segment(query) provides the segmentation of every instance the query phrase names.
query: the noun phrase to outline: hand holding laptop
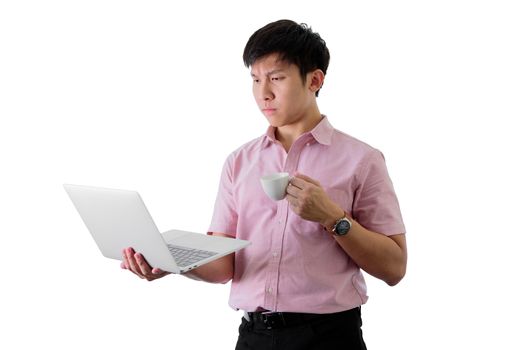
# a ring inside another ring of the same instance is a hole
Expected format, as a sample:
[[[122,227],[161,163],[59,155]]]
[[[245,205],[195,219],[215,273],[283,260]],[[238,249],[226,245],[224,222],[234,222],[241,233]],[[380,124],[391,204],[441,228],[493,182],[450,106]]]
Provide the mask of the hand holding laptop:
[[[158,268],[152,268],[147,262],[141,253],[135,252],[133,248],[129,247],[123,250],[123,255],[122,259],[121,268],[126,269],[137,275],[139,277],[147,280],[152,281],[163,277],[171,273],[162,270]]]

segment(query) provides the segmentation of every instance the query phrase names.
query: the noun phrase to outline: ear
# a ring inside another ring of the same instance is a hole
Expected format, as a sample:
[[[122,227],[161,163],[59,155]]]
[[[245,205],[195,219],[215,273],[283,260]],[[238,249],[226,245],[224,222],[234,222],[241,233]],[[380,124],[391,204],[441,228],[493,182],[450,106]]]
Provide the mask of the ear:
[[[321,88],[324,82],[325,75],[324,74],[322,70],[318,69],[315,70],[309,73],[310,77],[309,90],[315,93]]]

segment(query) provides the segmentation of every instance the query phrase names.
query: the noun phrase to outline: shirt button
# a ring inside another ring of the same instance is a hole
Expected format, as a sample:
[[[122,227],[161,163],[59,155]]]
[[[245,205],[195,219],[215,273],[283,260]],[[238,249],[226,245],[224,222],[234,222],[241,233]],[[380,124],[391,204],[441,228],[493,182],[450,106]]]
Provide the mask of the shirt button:
[[[272,292],[272,288],[271,287],[267,289],[268,294],[271,294]]]
[[[272,253],[273,257],[277,257],[278,256],[278,252],[274,252]]]

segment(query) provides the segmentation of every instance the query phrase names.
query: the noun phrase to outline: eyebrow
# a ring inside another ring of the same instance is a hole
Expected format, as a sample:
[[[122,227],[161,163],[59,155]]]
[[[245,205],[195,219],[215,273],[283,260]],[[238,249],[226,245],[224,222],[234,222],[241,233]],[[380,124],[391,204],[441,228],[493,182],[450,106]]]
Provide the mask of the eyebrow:
[[[267,76],[283,72],[286,70],[284,69],[275,69],[271,71],[269,71],[269,72],[265,74]],[[258,77],[252,72],[251,71],[251,76],[254,77]]]

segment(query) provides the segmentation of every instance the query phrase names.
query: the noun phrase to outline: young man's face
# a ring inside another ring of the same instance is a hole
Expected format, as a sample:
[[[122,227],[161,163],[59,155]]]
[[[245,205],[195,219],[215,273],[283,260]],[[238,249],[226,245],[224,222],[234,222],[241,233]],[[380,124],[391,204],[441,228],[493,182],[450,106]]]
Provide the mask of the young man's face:
[[[280,127],[294,124],[303,120],[309,116],[317,110],[315,94],[315,90],[310,89],[312,77],[308,73],[305,83],[301,78],[298,66],[279,60],[279,54],[271,54],[261,58],[254,62],[251,68],[251,73],[253,80],[253,93],[258,106],[271,125],[275,127]]]

